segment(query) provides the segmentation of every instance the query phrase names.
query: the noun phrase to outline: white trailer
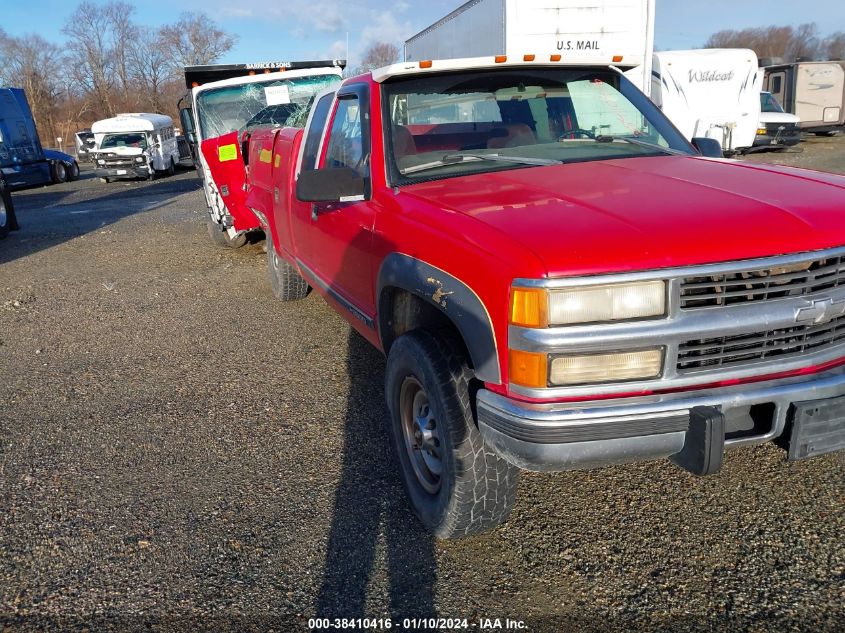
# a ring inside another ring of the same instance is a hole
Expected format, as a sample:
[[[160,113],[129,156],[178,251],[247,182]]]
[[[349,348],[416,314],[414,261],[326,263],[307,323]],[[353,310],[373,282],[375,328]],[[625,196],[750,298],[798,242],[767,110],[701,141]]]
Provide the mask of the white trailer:
[[[405,61],[480,57],[500,55],[517,56],[532,54],[539,56],[561,55],[561,62],[586,60],[601,56],[620,59],[616,63],[644,93],[650,90],[651,64],[654,42],[655,0],[472,0],[405,41]]]
[[[754,142],[761,114],[760,97],[763,74],[754,51],[747,49],[703,49],[697,50],[659,52],[654,54],[651,98],[687,138],[706,137],[719,140],[725,153],[736,153],[751,147]]]
[[[832,133],[845,127],[845,62],[841,61],[818,62],[799,62],[765,67],[765,89],[774,95],[786,111],[800,117],[802,130],[814,133]]]

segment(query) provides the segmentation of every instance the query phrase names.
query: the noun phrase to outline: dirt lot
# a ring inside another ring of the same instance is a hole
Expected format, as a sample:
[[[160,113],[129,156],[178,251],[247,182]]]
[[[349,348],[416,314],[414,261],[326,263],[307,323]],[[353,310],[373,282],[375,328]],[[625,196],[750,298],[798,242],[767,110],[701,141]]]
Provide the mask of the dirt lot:
[[[790,465],[774,445],[732,451],[720,475],[697,480],[664,461],[578,473],[523,476],[517,508],[508,523],[495,533],[456,542],[433,542],[409,512],[387,444],[382,390],[384,363],[319,297],[282,305],[269,292],[261,243],[235,251],[214,248],[204,231],[204,199],[192,172],[150,183],[101,183],[93,179],[14,194],[23,229],[0,244],[0,620],[6,630],[129,630],[300,631],[312,616],[393,618],[400,631],[403,618],[467,618],[470,631],[482,631],[481,618],[520,619],[531,632],[640,630],[843,631],[845,625],[845,459],[841,453]],[[760,154],[747,158],[845,172],[845,138],[808,140],[802,153]]]

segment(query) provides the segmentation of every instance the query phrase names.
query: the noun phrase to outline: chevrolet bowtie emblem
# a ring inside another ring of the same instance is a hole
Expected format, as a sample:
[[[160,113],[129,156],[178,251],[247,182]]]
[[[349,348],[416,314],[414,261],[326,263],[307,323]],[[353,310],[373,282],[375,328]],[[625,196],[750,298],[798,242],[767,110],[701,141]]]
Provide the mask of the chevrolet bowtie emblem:
[[[831,297],[811,301],[807,301],[807,306],[796,310],[796,323],[805,324],[823,324],[828,323],[837,318],[845,315],[845,297],[835,299]]]

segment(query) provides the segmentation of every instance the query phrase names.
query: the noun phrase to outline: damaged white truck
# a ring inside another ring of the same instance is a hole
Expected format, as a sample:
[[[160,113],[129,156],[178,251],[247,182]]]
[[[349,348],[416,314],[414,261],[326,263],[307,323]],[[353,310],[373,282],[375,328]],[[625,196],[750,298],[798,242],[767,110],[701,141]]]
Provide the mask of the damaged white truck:
[[[230,139],[226,135],[237,135],[250,128],[264,125],[302,127],[315,95],[340,81],[346,60],[322,60],[318,61],[287,61],[244,64],[191,66],[184,69],[186,85],[190,92],[179,101],[180,117],[184,132],[190,143],[195,164],[202,181],[208,209],[207,226],[209,235],[216,244],[233,248],[244,245],[251,234],[262,232],[256,216],[238,203],[239,197],[228,190],[220,191],[211,176],[211,166],[205,153],[210,152],[214,162],[241,161],[238,138]]]

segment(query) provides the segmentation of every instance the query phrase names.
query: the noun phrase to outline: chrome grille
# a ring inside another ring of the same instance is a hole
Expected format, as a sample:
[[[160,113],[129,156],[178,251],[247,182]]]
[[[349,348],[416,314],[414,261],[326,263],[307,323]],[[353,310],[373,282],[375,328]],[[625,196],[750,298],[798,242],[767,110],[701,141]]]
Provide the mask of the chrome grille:
[[[845,317],[840,317],[824,324],[802,325],[760,332],[686,341],[680,345],[677,366],[679,373],[700,370],[730,367],[752,363],[757,361],[795,357],[823,347],[835,345],[845,342]]]
[[[845,255],[821,259],[809,260],[800,263],[708,276],[695,276],[685,277],[681,282],[681,309],[691,309],[759,302],[790,297],[800,297],[845,285]]]

